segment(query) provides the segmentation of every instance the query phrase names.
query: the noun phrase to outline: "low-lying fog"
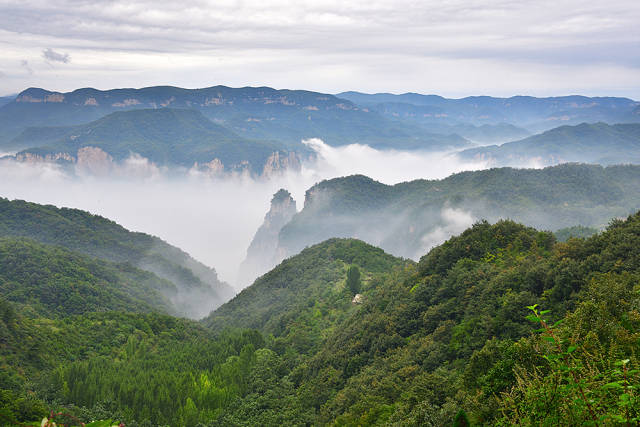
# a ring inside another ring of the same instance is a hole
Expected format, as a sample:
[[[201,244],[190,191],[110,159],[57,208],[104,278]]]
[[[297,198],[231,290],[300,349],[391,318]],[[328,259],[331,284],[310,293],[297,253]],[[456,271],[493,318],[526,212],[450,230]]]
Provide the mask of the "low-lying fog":
[[[114,176],[101,177],[72,174],[53,164],[18,163],[7,159],[0,160],[0,196],[12,199],[22,199],[39,203],[78,208],[112,219],[130,230],[140,231],[155,235],[184,250],[197,259],[215,268],[223,280],[235,285],[239,265],[245,257],[248,245],[267,212],[272,195],[280,188],[285,188],[291,192],[300,210],[303,206],[305,190],[320,180],[354,174],[363,174],[388,184],[421,178],[438,179],[459,171],[485,168],[483,163],[463,163],[449,153],[432,153],[380,151],[361,145],[352,145],[336,148],[328,146],[318,139],[305,141],[317,154],[317,161],[304,163],[300,172],[290,172],[267,180],[238,176],[213,179],[207,176],[186,173],[178,174],[158,168],[137,156],[132,156]]]

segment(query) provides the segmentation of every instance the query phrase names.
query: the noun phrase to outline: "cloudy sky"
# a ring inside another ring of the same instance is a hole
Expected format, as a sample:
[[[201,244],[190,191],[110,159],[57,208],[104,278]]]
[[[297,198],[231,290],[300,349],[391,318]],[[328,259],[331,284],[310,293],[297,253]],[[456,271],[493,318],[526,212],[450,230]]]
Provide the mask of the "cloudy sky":
[[[275,0],[0,0],[0,95],[14,93],[31,86],[64,91],[86,86],[102,89],[167,84],[192,88],[223,84],[236,87],[265,85],[278,88],[307,89],[335,93],[345,90],[435,93],[447,96],[486,95],[507,96],[516,94],[545,95],[573,94],[626,96],[640,100],[640,0],[587,1],[583,0],[299,0],[295,1]]]

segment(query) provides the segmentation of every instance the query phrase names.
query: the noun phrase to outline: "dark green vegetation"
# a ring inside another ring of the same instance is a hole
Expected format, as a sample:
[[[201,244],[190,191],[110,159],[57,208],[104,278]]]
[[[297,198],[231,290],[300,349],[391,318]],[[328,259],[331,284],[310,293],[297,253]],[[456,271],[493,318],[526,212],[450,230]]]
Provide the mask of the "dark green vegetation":
[[[129,269],[133,271],[145,270],[153,274],[156,280],[165,284],[163,288],[163,295],[170,300],[174,308],[173,312],[195,318],[203,316],[233,295],[233,290],[226,284],[219,280],[214,270],[200,263],[181,250],[170,245],[158,238],[142,233],[131,232],[112,221],[77,209],[58,208],[50,205],[41,205],[18,200],[12,201],[0,197],[0,236],[29,238],[45,244],[61,246],[75,252],[118,264],[120,269]]]
[[[128,110],[170,108],[198,110],[207,118],[231,132],[251,140],[277,141],[282,148],[295,144],[301,150],[300,140],[307,138],[319,137],[332,146],[357,142],[379,147],[436,149],[446,147],[464,147],[468,141],[457,135],[432,134],[417,126],[398,122],[371,111],[358,107],[349,101],[327,94],[305,91],[280,90],[264,87],[232,88],[221,86],[192,90],[166,86],[137,89],[119,89],[104,91],[86,88],[67,93],[52,92],[36,88],[30,88],[19,94],[15,100],[0,108],[0,147],[7,149],[31,148],[41,145],[33,143],[50,137],[51,129],[28,129],[34,127],[75,126],[92,122],[114,112]]]
[[[50,317],[49,312],[16,311],[14,303],[0,302],[0,352],[3,356],[1,414],[20,419],[36,418],[49,405],[88,420],[93,417],[121,419],[131,425],[417,425],[566,425],[634,423],[640,413],[637,389],[639,379],[640,213],[613,222],[605,231],[590,238],[557,243],[553,235],[505,220],[492,225],[482,221],[423,256],[418,264],[398,259],[357,240],[331,239],[289,259],[213,313],[203,325],[158,314],[96,313]],[[346,273],[354,265],[361,271],[362,304],[352,304]]]
[[[578,225],[578,226],[567,227],[558,230],[553,233],[558,241],[565,242],[571,238],[587,238],[592,236],[601,231],[595,228]]]
[[[260,173],[270,155],[277,152],[285,158],[289,153],[280,149],[282,145],[273,143],[250,141],[221,126],[214,123],[197,111],[162,108],[153,110],[134,110],[112,113],[98,120],[85,125],[62,128],[28,128],[14,141],[26,144],[36,144],[39,148],[32,148],[17,154],[19,156],[27,153],[44,157],[61,153],[67,154],[77,162],[78,150],[84,147],[96,147],[107,153],[116,161],[124,160],[135,152],[159,165],[168,165],[190,167],[197,163],[202,164],[219,159],[228,171],[244,168],[243,162],[248,162],[250,169]]]
[[[171,304],[162,294],[176,293],[175,285],[152,274],[135,268],[127,264],[115,264],[81,255],[59,247],[41,244],[27,239],[19,239],[2,237],[0,241],[0,295],[22,311],[32,310],[33,314],[47,313],[51,316],[115,310],[120,311],[145,312],[155,311],[176,314]]]
[[[357,237],[397,255],[416,259],[450,235],[460,232],[472,223],[474,218],[483,218],[493,222],[505,217],[541,229],[555,230],[579,224],[586,226],[601,228],[613,217],[624,217],[640,208],[640,166],[613,166],[604,168],[600,166],[568,164],[537,170],[528,170],[505,168],[459,173],[442,180],[418,180],[389,186],[360,175],[323,181],[307,191],[304,209],[282,228],[279,237],[279,253],[295,254],[304,247],[334,236],[345,237]]]
[[[291,318],[299,318],[303,312],[310,317],[327,314],[331,317],[341,314],[342,309],[336,311],[334,305],[343,309],[348,308],[353,296],[346,283],[348,278],[347,274],[352,264],[362,269],[362,280],[366,281],[367,275],[389,271],[404,265],[404,261],[387,254],[380,249],[356,240],[332,239],[304,250],[299,254],[285,261],[255,281],[253,285],[245,289],[236,297],[219,308],[203,321],[217,331],[229,327],[251,328],[278,334],[291,323]],[[315,331],[302,329],[301,336]]]
[[[542,98],[523,96],[516,96],[508,98],[497,98],[486,96],[475,96],[458,99],[449,99],[434,95],[423,95],[412,93],[397,95],[381,93],[377,94],[366,94],[355,92],[345,92],[337,95],[359,105],[368,107],[386,116],[390,116],[419,123],[427,129],[436,129],[443,125],[469,124],[479,126],[486,124],[499,125],[507,123],[536,132],[547,130],[560,125],[570,125],[585,122],[627,123],[640,121],[640,117],[637,113],[638,103],[628,98],[571,96]]]
[[[583,123],[576,126],[563,126],[518,141],[506,143],[500,146],[496,145],[465,150],[458,154],[463,159],[478,159],[487,160],[494,164],[502,166],[513,166],[524,165],[534,162],[540,165],[548,165],[567,162],[582,162],[604,164],[636,164],[640,162],[640,124],[623,124],[609,125],[601,122],[592,124]]]

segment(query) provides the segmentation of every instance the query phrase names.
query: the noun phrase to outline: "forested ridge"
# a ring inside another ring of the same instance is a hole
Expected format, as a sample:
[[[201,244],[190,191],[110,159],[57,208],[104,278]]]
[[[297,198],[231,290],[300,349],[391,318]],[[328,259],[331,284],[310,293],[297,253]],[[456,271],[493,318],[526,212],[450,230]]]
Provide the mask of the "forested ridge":
[[[510,219],[540,229],[555,230],[578,225],[600,229],[604,227],[612,217],[625,217],[640,209],[640,165],[619,165],[606,167],[583,164],[563,164],[542,169],[495,168],[484,170],[460,172],[438,180],[414,180],[389,186],[362,175],[356,175],[325,180],[306,190],[304,209],[298,213],[281,229],[278,239],[278,250],[287,254],[295,254],[305,247],[332,237],[358,237],[395,255],[417,259],[427,252],[433,231],[457,227],[457,217],[469,218],[469,226],[475,218],[495,222],[501,219]],[[465,226],[455,229],[455,233],[462,232]]]
[[[106,218],[80,210],[0,198],[0,236],[29,238],[48,245],[60,246],[85,255],[120,264],[125,263],[132,267],[150,272],[172,283],[171,292],[164,295],[172,299],[180,314],[192,317],[201,317],[209,313],[190,307],[196,301],[209,300],[213,309],[234,294],[232,288],[218,279],[216,271],[197,261],[181,250],[151,235],[133,232]]]
[[[0,352],[2,359],[0,414],[4,420],[35,421],[51,408],[73,414],[81,419],[120,419],[128,425],[450,425],[467,421],[472,425],[609,425],[635,423],[640,415],[640,403],[637,397],[640,288],[640,216],[640,212],[622,220],[613,220],[604,232],[559,243],[553,234],[504,220],[493,224],[482,221],[424,255],[417,264],[391,256],[374,247],[353,239],[333,239],[312,247],[285,261],[200,323],[156,313],[135,313],[117,306],[114,311],[77,314],[63,306],[53,311],[36,297],[11,302],[4,290],[0,313]],[[361,296],[359,302],[352,302],[356,290]]]

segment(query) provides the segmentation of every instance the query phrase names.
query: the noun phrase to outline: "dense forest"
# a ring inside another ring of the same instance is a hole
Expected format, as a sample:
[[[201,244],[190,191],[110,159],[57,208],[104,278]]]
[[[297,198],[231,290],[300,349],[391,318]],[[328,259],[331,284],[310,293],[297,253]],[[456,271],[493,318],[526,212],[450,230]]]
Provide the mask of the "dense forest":
[[[11,201],[0,197],[0,237],[24,237],[49,245],[60,246],[79,253],[117,264],[127,264],[127,268],[144,270],[170,282],[172,286],[166,287],[164,296],[170,299],[175,306],[175,312],[181,315],[194,318],[202,317],[231,297],[234,293],[233,289],[227,284],[219,280],[214,270],[197,261],[181,250],[170,245],[158,238],[147,234],[132,232],[110,220],[78,209],[60,208],[50,205],[43,205],[17,200]],[[203,307],[202,301],[210,303],[207,307]]]
[[[418,263],[393,257],[366,243],[351,239],[332,239],[309,248],[282,263],[201,322],[174,318],[137,301],[135,289],[126,286],[127,274],[114,266],[75,257],[66,250],[51,248],[23,239],[5,239],[2,245],[47,256],[48,262],[34,262],[2,252],[5,264],[14,266],[0,278],[3,299],[0,303],[0,385],[0,415],[6,424],[37,421],[51,410],[84,422],[97,419],[119,420],[129,426],[168,425],[452,425],[603,425],[635,423],[640,416],[640,404],[637,396],[639,339],[640,219],[639,212],[623,220],[613,220],[605,230],[590,237],[558,241],[554,235],[505,220],[492,224],[482,221],[425,254]],[[93,304],[80,313],[75,305],[48,303],[46,292],[51,286],[71,288],[80,296],[96,287],[121,303]],[[15,292],[15,282],[32,283],[27,292]]]

